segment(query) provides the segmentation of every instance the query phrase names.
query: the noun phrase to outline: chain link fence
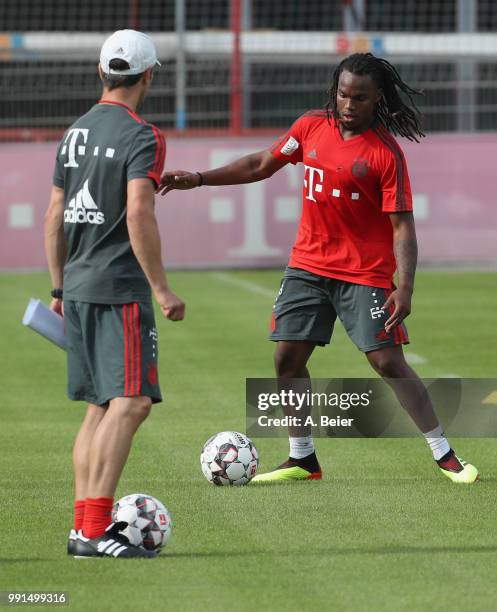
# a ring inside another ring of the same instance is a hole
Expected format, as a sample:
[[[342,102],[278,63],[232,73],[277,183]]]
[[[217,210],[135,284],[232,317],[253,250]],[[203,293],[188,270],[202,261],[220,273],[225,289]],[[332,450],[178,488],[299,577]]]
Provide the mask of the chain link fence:
[[[133,27],[153,34],[163,66],[156,72],[154,83],[141,114],[166,130],[178,130],[186,135],[203,130],[233,131],[233,93],[240,96],[240,130],[283,129],[305,110],[325,105],[333,69],[344,56],[355,51],[371,51],[392,61],[408,84],[425,92],[419,103],[427,132],[488,131],[497,130],[497,57],[497,3],[490,0],[409,0],[400,3],[393,0],[262,0],[108,0],[105,4],[95,0],[77,1],[73,0],[11,0],[0,3],[0,26],[6,33],[0,35],[0,140],[54,138],[95,102],[102,91],[96,72],[99,48],[107,35],[115,29]],[[239,60],[239,81],[233,82],[234,58]],[[184,13],[184,31],[178,31],[178,10]],[[236,23],[233,18],[235,8],[240,16]],[[238,26],[240,45],[236,45]]]

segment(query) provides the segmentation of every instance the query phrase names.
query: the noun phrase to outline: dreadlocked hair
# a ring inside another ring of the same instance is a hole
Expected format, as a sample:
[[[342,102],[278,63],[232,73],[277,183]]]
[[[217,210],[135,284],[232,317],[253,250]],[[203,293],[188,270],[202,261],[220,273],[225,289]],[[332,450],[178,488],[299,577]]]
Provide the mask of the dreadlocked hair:
[[[376,108],[376,115],[379,121],[392,133],[406,138],[412,141],[419,142],[418,138],[426,136],[421,129],[420,112],[413,99],[412,95],[422,95],[423,91],[413,89],[403,81],[394,66],[384,59],[375,57],[372,53],[356,53],[345,58],[334,71],[332,84],[328,92],[329,98],[326,108],[329,123],[332,116],[338,119],[337,104],[338,81],[341,73],[346,70],[356,75],[369,75],[378,88],[382,88],[383,94]],[[407,96],[412,106],[405,104],[402,99],[399,90]]]

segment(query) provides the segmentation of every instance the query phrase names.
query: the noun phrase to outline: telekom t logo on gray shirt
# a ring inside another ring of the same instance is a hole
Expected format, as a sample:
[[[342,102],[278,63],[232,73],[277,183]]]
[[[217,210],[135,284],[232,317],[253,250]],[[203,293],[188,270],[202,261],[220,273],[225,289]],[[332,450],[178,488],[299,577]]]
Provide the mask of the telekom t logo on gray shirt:
[[[61,152],[63,155],[68,151],[68,160],[64,165],[64,167],[71,167],[76,168],[80,166],[76,161],[76,154],[81,155],[85,155],[86,151],[86,147],[85,145],[88,139],[89,129],[73,128],[68,131]],[[76,151],[77,140],[81,133],[83,140],[83,144],[79,144]]]

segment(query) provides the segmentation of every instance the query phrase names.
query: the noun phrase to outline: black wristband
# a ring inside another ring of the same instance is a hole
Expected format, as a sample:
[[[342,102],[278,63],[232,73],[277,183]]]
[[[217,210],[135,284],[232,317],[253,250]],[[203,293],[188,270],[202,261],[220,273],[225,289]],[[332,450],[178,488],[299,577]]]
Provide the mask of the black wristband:
[[[52,289],[50,294],[52,298],[62,300],[63,296],[63,290],[59,288],[54,288],[56,289]]]
[[[200,172],[196,172],[196,173],[199,177],[200,181],[198,187],[202,186],[204,181],[203,180],[203,176]]]

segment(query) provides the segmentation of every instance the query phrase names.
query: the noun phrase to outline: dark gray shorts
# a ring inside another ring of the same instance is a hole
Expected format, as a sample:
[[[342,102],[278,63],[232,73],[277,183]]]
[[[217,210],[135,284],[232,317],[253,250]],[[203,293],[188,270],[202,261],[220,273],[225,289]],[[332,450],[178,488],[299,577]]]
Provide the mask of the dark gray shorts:
[[[105,405],[109,400],[119,397],[148,396],[154,403],[162,400],[158,379],[158,339],[152,303],[141,303],[108,305],[70,301],[64,300],[64,314],[67,342],[68,384],[68,395],[70,399],[84,401],[98,405]]]
[[[327,277],[319,276],[301,269],[288,267],[285,272],[273,309],[270,340],[295,340],[312,342],[321,346],[329,344],[337,315],[351,339],[361,351],[368,352],[391,346],[409,343],[406,327],[403,323],[387,334],[383,326],[389,314],[380,310],[392,290],[351,283]]]

